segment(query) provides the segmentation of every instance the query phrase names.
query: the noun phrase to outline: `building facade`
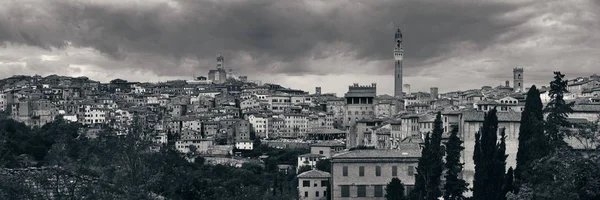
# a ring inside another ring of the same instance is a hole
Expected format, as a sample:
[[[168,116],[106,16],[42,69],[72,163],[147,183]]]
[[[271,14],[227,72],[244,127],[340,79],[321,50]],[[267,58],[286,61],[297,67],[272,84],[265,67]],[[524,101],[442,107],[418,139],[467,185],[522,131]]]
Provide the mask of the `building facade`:
[[[346,104],[346,111],[344,119],[344,126],[348,127],[355,123],[359,120],[366,119],[370,119],[375,117],[375,106],[376,88],[376,84],[374,83],[370,86],[359,85],[355,83],[351,86],[349,86],[349,91],[345,94]]]
[[[297,176],[298,180],[298,188],[300,200],[323,200],[327,199],[327,186],[329,185],[330,173],[314,169],[313,170],[307,171],[302,173]]]
[[[332,200],[339,200],[362,199],[369,200],[381,200],[385,199],[385,188],[392,178],[399,178],[405,186],[405,192],[408,194],[414,187],[416,169],[421,152],[418,144],[410,144],[410,146],[406,145],[397,150],[381,149],[355,150],[336,155],[332,159],[331,175],[332,177],[331,184]]]

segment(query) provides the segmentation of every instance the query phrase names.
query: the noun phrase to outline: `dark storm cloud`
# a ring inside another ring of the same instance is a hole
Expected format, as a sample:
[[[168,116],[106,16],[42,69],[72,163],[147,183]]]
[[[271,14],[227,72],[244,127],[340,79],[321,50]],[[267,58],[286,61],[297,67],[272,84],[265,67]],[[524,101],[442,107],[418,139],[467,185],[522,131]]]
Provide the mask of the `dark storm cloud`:
[[[499,15],[516,9],[523,4],[505,4],[480,1],[476,3],[461,1],[308,1],[271,1],[264,0],[242,1],[180,0],[166,1],[141,1],[137,3],[127,3],[96,1],[49,0],[45,1],[12,1],[2,4],[7,7],[0,18],[0,42],[36,46],[46,49],[64,48],[68,41],[75,47],[92,47],[114,60],[135,59],[141,62],[165,60],[167,67],[174,68],[182,58],[213,59],[218,52],[228,56],[228,60],[237,60],[242,53],[252,56],[254,63],[233,63],[229,65],[242,65],[242,73],[262,72],[293,74],[321,74],[338,73],[327,67],[309,67],[307,60],[324,58],[350,51],[355,60],[390,60],[394,31],[399,25],[404,31],[407,67],[434,62],[456,50],[455,43],[468,42],[482,49],[494,44],[497,36],[524,22],[525,18],[499,19]],[[136,66],[167,75],[181,75],[186,71],[175,69],[165,69],[165,65],[149,64]],[[339,52],[325,52],[323,48],[336,44],[347,44]],[[392,69],[392,65],[385,65],[371,73],[383,73]],[[204,68],[214,67],[212,63]]]

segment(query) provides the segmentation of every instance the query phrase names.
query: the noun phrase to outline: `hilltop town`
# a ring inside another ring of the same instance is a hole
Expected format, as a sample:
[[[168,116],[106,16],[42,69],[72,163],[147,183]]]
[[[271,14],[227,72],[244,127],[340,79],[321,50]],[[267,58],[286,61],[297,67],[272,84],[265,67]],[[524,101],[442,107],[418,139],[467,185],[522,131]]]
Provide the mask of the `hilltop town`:
[[[393,96],[376,94],[376,84],[366,85],[352,84],[343,96],[321,92],[321,86],[310,92],[288,88],[272,83],[262,83],[247,80],[245,76],[234,76],[223,68],[224,57],[218,56],[217,69],[209,71],[208,77],[198,77],[193,80],[177,80],[155,83],[130,82],[126,80],[116,79],[104,84],[85,77],[45,76],[14,76],[0,81],[0,109],[10,118],[31,127],[42,127],[58,118],[71,123],[80,124],[79,134],[84,137],[95,138],[104,130],[110,130],[119,135],[130,135],[132,124],[140,124],[141,130],[152,137],[156,150],[170,143],[181,153],[203,157],[208,164],[241,167],[244,163],[262,159],[270,155],[265,154],[252,158],[245,155],[261,145],[278,149],[310,149],[310,153],[299,155],[294,163],[277,163],[280,170],[298,172],[305,167],[315,168],[320,160],[330,160],[334,171],[339,167],[338,163],[353,162],[361,164],[361,175],[364,170],[382,172],[377,160],[388,159],[397,166],[390,173],[401,174],[408,191],[414,183],[415,170],[426,133],[432,132],[436,113],[441,112],[444,133],[443,137],[447,139],[451,130],[456,128],[466,148],[461,159],[465,164],[463,178],[469,182],[473,182],[474,166],[472,159],[476,133],[484,121],[484,113],[496,107],[499,126],[506,131],[507,166],[515,167],[520,121],[528,88],[524,88],[523,68],[514,68],[513,86],[508,82],[497,87],[485,86],[478,89],[440,93],[437,87],[431,88],[430,92],[411,92],[409,84],[404,84],[402,95]],[[583,124],[597,121],[600,114],[600,76],[593,75],[568,80],[568,92],[564,99],[574,103],[572,112],[567,119],[574,124]],[[353,184],[354,179],[332,176],[327,172],[313,170],[298,176],[299,179],[328,181],[333,178],[334,187]],[[300,188],[300,196],[319,194],[324,197],[326,186]],[[550,99],[547,87],[542,86],[540,90],[542,102],[546,104]],[[389,183],[387,177],[374,176],[368,182]],[[380,195],[383,187],[375,187],[368,192]],[[341,195],[350,195],[349,189],[342,187]],[[348,151],[350,149],[376,149],[370,153],[360,150]]]

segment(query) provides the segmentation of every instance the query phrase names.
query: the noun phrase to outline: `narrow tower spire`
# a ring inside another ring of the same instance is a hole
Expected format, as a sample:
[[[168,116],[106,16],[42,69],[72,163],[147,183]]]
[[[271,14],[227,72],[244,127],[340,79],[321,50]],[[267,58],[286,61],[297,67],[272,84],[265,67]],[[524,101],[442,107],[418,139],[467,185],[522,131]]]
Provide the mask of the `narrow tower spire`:
[[[403,37],[400,28],[398,28],[395,34],[394,40],[395,42],[394,52],[395,66],[394,88],[394,96],[399,99],[403,99],[403,79],[402,66],[403,54],[402,39]]]

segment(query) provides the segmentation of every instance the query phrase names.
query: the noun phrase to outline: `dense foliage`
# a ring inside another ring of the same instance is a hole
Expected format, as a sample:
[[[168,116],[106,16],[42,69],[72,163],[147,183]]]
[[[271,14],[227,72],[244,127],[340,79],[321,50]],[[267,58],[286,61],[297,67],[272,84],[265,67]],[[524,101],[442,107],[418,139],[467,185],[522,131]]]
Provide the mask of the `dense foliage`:
[[[550,84],[550,89],[549,94],[551,98],[544,110],[548,115],[546,118],[546,135],[551,146],[551,149],[555,149],[564,147],[566,145],[563,139],[565,135],[565,131],[560,130],[563,127],[567,127],[570,125],[567,119],[568,114],[573,112],[572,107],[571,109],[572,104],[568,104],[564,99],[564,94],[568,93],[567,86],[567,80],[563,80],[565,75],[558,72],[554,72],[555,76],[553,81]]]
[[[1,170],[2,178],[0,186],[0,199],[48,199],[52,196],[62,199],[156,199],[160,197],[170,199],[295,199],[297,195],[295,176],[293,172],[287,174],[279,172],[275,164],[284,161],[294,161],[301,151],[288,152],[260,146],[259,151],[271,155],[267,160],[266,167],[259,163],[245,163],[239,168],[229,166],[204,164],[204,158],[196,157],[194,162],[189,162],[184,155],[173,149],[165,147],[157,152],[149,149],[151,144],[144,133],[134,126],[130,135],[117,136],[107,130],[94,139],[79,137],[77,125],[58,120],[38,129],[32,129],[11,120],[0,120],[0,149],[2,165],[7,168]],[[44,167],[36,171],[8,170],[21,167]],[[277,188],[272,186],[277,179]]]

